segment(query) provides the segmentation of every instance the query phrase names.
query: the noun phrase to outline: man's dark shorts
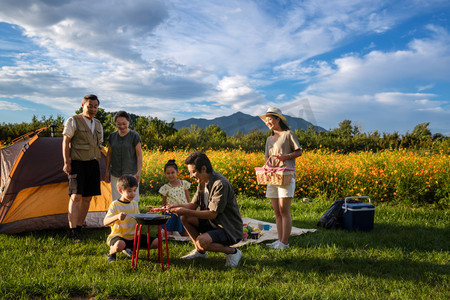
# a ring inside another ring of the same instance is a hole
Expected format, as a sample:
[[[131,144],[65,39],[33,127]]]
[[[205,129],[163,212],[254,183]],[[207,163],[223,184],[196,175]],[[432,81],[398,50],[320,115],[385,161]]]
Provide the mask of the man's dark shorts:
[[[118,242],[117,241],[121,240],[125,242],[126,246],[125,248],[132,249],[134,249],[134,239],[128,240],[130,239],[125,239],[121,237],[117,236],[113,237],[112,237],[110,241],[110,246],[111,246]],[[147,235],[145,234],[141,234],[140,247],[142,249],[146,249],[147,247]],[[150,237],[150,245],[156,238],[154,237]]]
[[[100,171],[99,164],[97,160],[85,161],[73,160],[71,163],[71,172],[69,176],[69,184],[68,193],[69,195],[76,194],[80,194],[84,197],[94,196],[97,195],[101,195],[100,184]]]
[[[199,219],[199,224],[198,231],[201,233],[207,233],[211,238],[214,243],[219,243],[225,246],[228,246],[234,244],[228,238],[223,228],[215,228],[210,224],[209,220],[201,219]]]

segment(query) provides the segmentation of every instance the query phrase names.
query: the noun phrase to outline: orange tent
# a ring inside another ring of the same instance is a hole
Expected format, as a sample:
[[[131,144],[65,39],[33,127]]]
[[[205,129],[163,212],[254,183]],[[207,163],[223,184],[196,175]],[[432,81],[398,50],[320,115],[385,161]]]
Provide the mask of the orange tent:
[[[67,216],[69,199],[68,190],[68,177],[62,170],[63,166],[62,145],[62,137],[40,137],[39,134],[44,128],[33,133],[25,135],[10,146],[0,149],[1,160],[0,167],[1,196],[0,201],[0,233],[15,233],[53,228],[68,228],[68,220]],[[101,180],[101,195],[93,197],[85,223],[85,227],[103,227],[103,219],[111,201],[111,194],[110,185]],[[104,178],[105,166],[105,158],[103,154],[100,162],[101,178]]]

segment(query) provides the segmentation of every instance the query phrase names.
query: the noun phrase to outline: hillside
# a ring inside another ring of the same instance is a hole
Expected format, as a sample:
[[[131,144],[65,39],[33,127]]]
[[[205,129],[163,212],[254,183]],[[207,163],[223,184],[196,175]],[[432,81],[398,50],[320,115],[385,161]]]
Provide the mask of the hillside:
[[[202,118],[192,118],[174,123],[174,127],[178,129],[191,126],[192,125],[196,125],[203,129],[210,125],[217,125],[229,135],[232,136],[239,131],[245,134],[250,132],[255,129],[264,132],[268,131],[268,129],[258,116],[252,116],[241,112],[237,112],[229,116],[218,117],[210,120]],[[297,129],[302,130],[306,130],[311,124],[303,119],[289,116],[285,116],[290,127],[293,130]],[[327,131],[323,128],[318,126],[314,126],[317,131]]]

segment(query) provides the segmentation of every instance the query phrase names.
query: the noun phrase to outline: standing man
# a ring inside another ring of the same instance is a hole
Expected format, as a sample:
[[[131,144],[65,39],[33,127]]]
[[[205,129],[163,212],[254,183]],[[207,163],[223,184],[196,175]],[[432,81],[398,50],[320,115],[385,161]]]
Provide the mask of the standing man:
[[[198,189],[191,202],[186,204],[173,205],[169,205],[169,212],[181,216],[181,221],[194,244],[196,248],[189,254],[182,257],[183,259],[208,258],[207,251],[220,252],[226,254],[226,262],[225,266],[232,267],[236,267],[242,256],[242,252],[238,249],[229,246],[241,241],[243,234],[243,226],[238,205],[235,196],[234,191],[229,181],[223,176],[213,170],[209,158],[202,152],[198,151],[193,153],[186,158],[185,162],[190,173],[190,177],[195,179],[198,183]],[[200,210],[196,209],[200,206]]]
[[[64,164],[63,171],[69,176],[69,186],[68,193],[70,196],[68,211],[68,218],[70,230],[70,238],[77,242],[81,242],[81,230],[85,219],[88,212],[92,196],[101,194],[100,187],[100,174],[99,161],[101,157],[101,146],[103,139],[103,129],[100,121],[94,118],[98,110],[99,105],[99,101],[96,95],[89,94],[84,97],[81,104],[83,111],[81,114],[72,116],[66,121],[63,133],[63,152]]]

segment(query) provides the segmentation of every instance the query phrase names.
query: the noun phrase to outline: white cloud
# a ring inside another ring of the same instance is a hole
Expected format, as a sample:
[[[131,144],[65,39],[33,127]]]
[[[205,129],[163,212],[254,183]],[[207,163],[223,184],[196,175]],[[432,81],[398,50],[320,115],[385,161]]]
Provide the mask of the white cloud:
[[[322,61],[314,61],[310,64],[306,65],[300,60],[296,60],[294,61],[290,61],[281,65],[275,66],[273,70],[278,79],[294,79],[301,82],[305,83],[320,79],[321,77],[325,77],[331,75],[335,72],[332,68],[328,62]]]
[[[22,107],[16,104],[17,103],[12,103],[8,101],[0,101],[0,109],[2,110],[19,111],[23,110],[27,110],[29,108]]]
[[[379,50],[373,51],[363,56],[353,56],[349,55],[335,60],[335,64],[333,73],[329,68],[324,69],[323,76],[319,73],[317,81],[309,86],[302,95],[340,94],[345,95],[349,92],[356,96],[381,94],[379,92],[397,92],[408,95],[415,90],[411,90],[411,81],[426,83],[430,86],[430,80],[433,86],[449,84],[450,78],[450,45],[448,33],[442,32],[438,35],[433,33],[432,38],[417,40],[410,43],[408,49],[389,52],[383,52]],[[424,89],[415,88],[419,91]]]
[[[265,65],[284,60],[296,59],[300,61],[331,50],[355,33],[361,34],[369,32],[384,30],[400,19],[405,18],[405,14],[374,14],[386,4],[381,1],[372,2],[362,1],[335,1],[332,6],[326,1],[305,1],[297,3],[290,3],[284,7],[275,3],[262,5],[258,2],[230,0],[225,2],[197,1],[171,1],[173,10],[171,10],[168,25],[158,27],[155,34],[166,57],[175,59],[181,63],[193,65],[200,64],[211,67],[215,71],[224,72],[228,75],[244,75],[259,69]],[[147,49],[146,53],[155,53],[154,49]]]
[[[431,31],[430,37],[412,40],[406,49],[389,52],[374,50],[366,55],[360,56],[349,55],[336,59],[332,71],[326,69],[322,77],[319,72],[314,81],[288,105],[297,106],[299,100],[306,97],[310,99],[312,110],[317,118],[319,124],[326,128],[335,128],[339,122],[345,119],[351,120],[361,125],[367,132],[376,130],[388,132],[398,131],[403,133],[411,130],[419,123],[430,122],[430,128],[448,135],[448,118],[450,120],[449,99],[438,94],[442,87],[448,86],[450,79],[450,42],[448,32],[437,27],[428,27]],[[430,93],[423,93],[424,90],[433,91]]]
[[[434,84],[428,84],[426,85],[421,85],[417,87],[417,90],[420,92],[430,89],[431,89],[436,85]]]
[[[438,96],[431,94],[390,92],[386,93],[362,94],[361,95],[342,92],[340,93],[323,93],[315,95],[309,94],[301,94],[291,102],[285,103],[285,107],[290,108],[294,112],[293,116],[300,106],[301,99],[307,97],[311,105],[311,109],[314,115],[318,119],[318,124],[326,129],[336,128],[340,122],[346,119],[361,125],[363,130],[371,132],[378,130],[381,132],[396,132],[404,133],[408,130],[411,131],[418,123],[431,122],[430,127],[440,132],[448,134],[448,119],[450,119],[450,111],[444,108],[448,101],[437,100]]]
[[[230,106],[235,110],[243,110],[259,102],[264,101],[264,97],[251,88],[248,78],[241,76],[233,76],[231,77],[225,77],[219,81],[217,88],[218,94],[213,97],[217,103],[225,105]]]
[[[437,96],[432,94],[414,93],[387,92],[389,93],[378,93],[374,95],[374,101],[386,105],[404,107],[410,105],[412,101],[417,104],[424,105],[428,105],[434,103],[434,105],[442,104],[441,103],[428,100],[430,98],[436,97]]]
[[[285,94],[279,94],[276,98],[277,101],[279,101],[283,100],[286,96]]]
[[[127,107],[134,113],[151,115],[170,120],[175,116],[178,120],[191,116],[219,116],[240,110],[251,114],[262,113],[271,105],[288,108],[305,97],[309,99],[320,125],[332,127],[344,118],[353,119],[363,113],[368,116],[392,104],[407,106],[411,116],[418,111],[447,113],[446,102],[437,91],[443,84],[448,84],[450,59],[449,34],[445,28],[434,25],[428,25],[428,37],[414,38],[404,49],[385,51],[371,41],[363,48],[373,50],[366,55],[349,53],[334,59],[325,58],[335,49],[364,36],[387,32],[403,21],[423,13],[430,7],[447,5],[441,1],[364,1],[342,0],[338,1],[312,0],[297,2],[224,1],[144,0],[126,1],[92,0],[45,1],[41,0],[3,0],[0,21],[16,24],[22,28],[25,40],[34,44],[15,53],[14,66],[0,68],[0,97],[16,97],[47,105],[70,113],[85,93],[97,93],[101,98],[105,109],[112,111]],[[267,100],[263,89],[282,80],[300,82],[298,98],[291,99],[292,92],[276,91],[274,104]],[[401,110],[382,115],[386,120],[400,115]],[[10,50],[15,48],[8,41],[0,43],[0,48]]]
[[[61,1],[23,0],[25,1],[3,1],[0,13],[0,20],[10,23],[19,25],[24,28],[24,34],[38,42],[40,46],[47,48],[55,47],[85,52],[97,57],[105,55],[125,60],[140,60],[140,53],[135,49],[136,40],[144,39],[151,36],[153,30],[166,18],[168,13],[164,2],[156,0],[136,0],[132,2],[100,0],[94,1],[87,0]]]

